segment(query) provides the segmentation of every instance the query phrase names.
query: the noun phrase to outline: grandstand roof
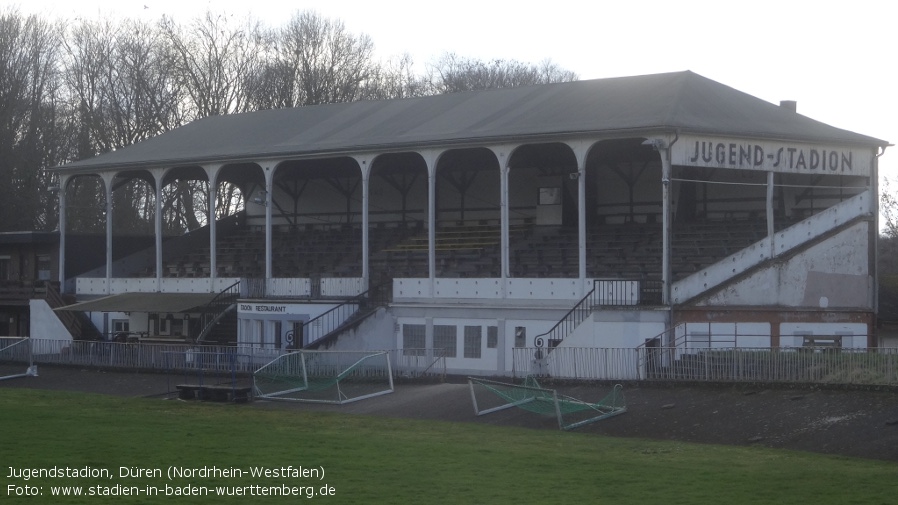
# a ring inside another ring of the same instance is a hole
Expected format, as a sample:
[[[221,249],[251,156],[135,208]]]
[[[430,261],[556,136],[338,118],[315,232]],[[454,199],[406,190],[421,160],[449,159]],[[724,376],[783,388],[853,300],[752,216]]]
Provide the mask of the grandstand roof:
[[[438,146],[501,142],[540,141],[582,134],[614,135],[629,134],[636,136],[651,131],[672,131],[778,140],[877,146],[888,145],[886,141],[829,126],[694,73],[693,71],[591,80],[449,94],[415,98],[345,103],[261,111],[204,118],[150,139],[100,156],[67,164],[55,169],[76,172],[217,162],[253,161],[262,158],[328,156],[386,150],[393,151]]]
[[[59,311],[82,311],[86,312],[101,311],[132,312],[141,312],[180,313],[199,310],[215,298],[218,293],[140,293],[132,292],[108,296],[61,307],[53,309]]]

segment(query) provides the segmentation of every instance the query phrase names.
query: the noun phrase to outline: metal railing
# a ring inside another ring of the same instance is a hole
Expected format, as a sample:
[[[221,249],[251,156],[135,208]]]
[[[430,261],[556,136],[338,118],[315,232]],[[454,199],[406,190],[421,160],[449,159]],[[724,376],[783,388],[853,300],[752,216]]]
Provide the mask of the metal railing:
[[[196,342],[201,342],[207,337],[214,327],[217,322],[222,318],[225,313],[235,308],[234,306],[240,294],[240,286],[241,282],[237,281],[220,292],[210,301],[206,305],[202,310],[202,319],[204,326],[196,338]]]
[[[566,337],[572,333],[583,321],[587,319],[598,306],[618,306],[651,305],[661,304],[661,281],[651,280],[619,279],[595,279],[591,290],[567,313],[548,331],[534,337],[534,346],[554,348]]]
[[[444,379],[447,374],[447,366],[445,352],[446,348],[406,348],[391,351],[391,358],[397,377],[408,378],[419,378],[426,377]]]
[[[693,349],[687,353],[676,347],[591,348],[557,347],[549,350],[541,348],[517,348],[513,350],[513,375],[520,378],[529,375],[569,379],[601,380],[791,383],[894,386],[898,384],[898,348],[847,348],[825,347],[763,348],[711,348]]]
[[[544,348],[547,344],[550,348],[555,347],[567,336],[577,328],[592,312],[594,304],[594,295],[596,291],[594,284],[593,288],[548,331],[542,334],[538,335],[534,338],[534,346],[538,348]]]
[[[302,337],[301,348],[317,344],[323,339],[339,329],[352,320],[361,312],[385,305],[389,300],[389,293],[385,286],[392,285],[392,281],[387,283],[376,286],[349,299],[305,323]]]
[[[898,348],[844,348],[828,347],[695,349],[688,353],[672,347],[626,348],[591,348],[557,347],[553,349],[537,348],[515,348],[512,352],[512,376],[519,378],[529,375],[577,380],[678,381],[690,382],[773,383],[898,386]],[[29,339],[27,347],[17,339],[0,339],[4,352],[0,354],[0,362],[69,365],[136,371],[230,373],[251,373],[283,354],[279,349],[243,346],[196,346],[175,344],[131,343]],[[442,349],[389,349],[394,376],[404,378],[443,378],[450,372]]]
[[[106,341],[78,341],[13,337],[0,338],[0,362],[12,363],[54,365],[69,365],[102,369],[188,373],[231,374],[235,373],[246,374],[252,373],[285,353],[279,349],[259,347],[176,344],[164,344],[140,342],[129,343]],[[447,372],[446,359],[443,354],[444,349],[394,349],[369,352],[389,352],[394,376],[404,378],[445,378]]]

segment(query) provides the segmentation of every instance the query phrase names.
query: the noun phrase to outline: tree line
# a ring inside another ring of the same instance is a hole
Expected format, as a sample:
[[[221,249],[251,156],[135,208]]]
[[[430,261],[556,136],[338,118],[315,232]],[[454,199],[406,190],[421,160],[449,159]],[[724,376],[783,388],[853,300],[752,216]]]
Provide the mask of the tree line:
[[[0,231],[54,230],[58,223],[58,182],[43,169],[109,152],[166,132],[203,117],[267,109],[308,106],[329,103],[413,97],[473,90],[576,80],[578,75],[547,60],[536,64],[507,60],[483,61],[448,53],[433,59],[420,74],[408,54],[380,60],[368,35],[349,32],[341,21],[299,10],[284,26],[267,26],[258,21],[210,12],[183,23],[167,17],[152,23],[131,19],[92,19],[56,20],[8,8],[0,11]],[[206,223],[205,181],[180,181],[164,187],[163,224],[167,233],[182,233]],[[97,177],[74,178],[67,191],[67,231],[102,232],[105,226],[105,192]],[[118,233],[151,233],[155,210],[153,189],[137,179],[115,189],[113,223]],[[218,198],[223,215],[243,205],[239,191],[222,184]]]

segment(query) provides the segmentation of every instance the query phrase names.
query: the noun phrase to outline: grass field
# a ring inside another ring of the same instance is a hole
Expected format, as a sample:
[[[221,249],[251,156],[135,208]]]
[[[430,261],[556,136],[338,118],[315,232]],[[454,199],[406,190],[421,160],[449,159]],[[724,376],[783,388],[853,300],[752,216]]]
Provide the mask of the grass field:
[[[740,448],[612,438],[568,432],[506,428],[466,423],[449,423],[263,409],[245,405],[189,403],[169,400],[128,398],[53,391],[0,389],[1,503],[75,503],[296,503],[314,492],[314,499],[335,503],[510,504],[548,503],[643,504],[885,504],[896,503],[897,464],[757,448]],[[269,470],[269,475],[198,475],[168,479],[169,468]],[[88,470],[109,475],[78,477],[25,476],[55,469],[59,472]],[[110,494],[106,496],[53,496],[68,486],[80,486],[81,493]],[[247,496],[215,496],[219,486],[222,493],[242,493]],[[262,495],[262,493],[299,493],[291,497]],[[304,477],[288,467],[308,469]],[[121,476],[119,467],[127,467],[129,476]],[[206,495],[178,496],[207,491]],[[121,496],[125,491],[140,495]]]

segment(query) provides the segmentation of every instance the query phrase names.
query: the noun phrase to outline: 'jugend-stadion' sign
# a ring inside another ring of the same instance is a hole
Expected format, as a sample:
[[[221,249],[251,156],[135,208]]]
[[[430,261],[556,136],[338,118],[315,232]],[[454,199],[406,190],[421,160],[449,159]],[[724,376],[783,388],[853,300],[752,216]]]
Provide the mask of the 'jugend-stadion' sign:
[[[683,136],[671,146],[672,164],[684,166],[747,169],[791,173],[806,173],[865,176],[870,175],[873,157],[872,149],[854,149],[841,146],[830,146],[723,138]]]

